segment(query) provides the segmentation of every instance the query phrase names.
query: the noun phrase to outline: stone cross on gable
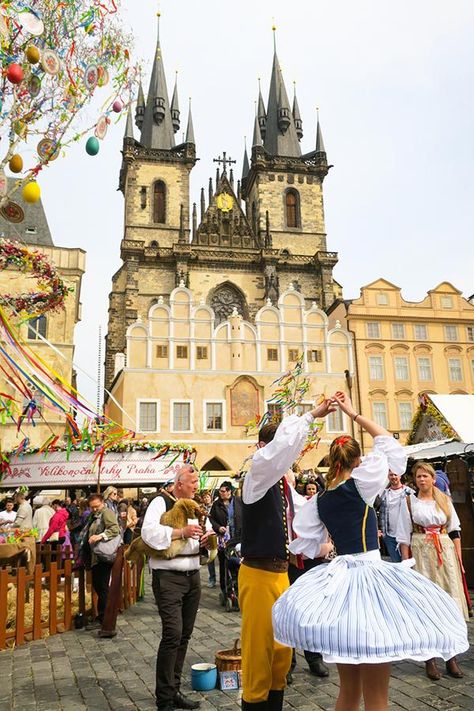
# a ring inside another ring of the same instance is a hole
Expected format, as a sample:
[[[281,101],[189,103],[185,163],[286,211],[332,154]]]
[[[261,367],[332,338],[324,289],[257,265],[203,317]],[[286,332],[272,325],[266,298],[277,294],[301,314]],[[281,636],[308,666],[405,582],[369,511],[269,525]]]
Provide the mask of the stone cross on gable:
[[[217,159],[213,159],[213,162],[220,164],[222,163],[223,169],[223,174],[227,173],[226,172],[226,167],[227,165],[236,164],[236,160],[231,159],[230,155],[227,159],[227,153],[223,151],[223,157],[219,156]]]

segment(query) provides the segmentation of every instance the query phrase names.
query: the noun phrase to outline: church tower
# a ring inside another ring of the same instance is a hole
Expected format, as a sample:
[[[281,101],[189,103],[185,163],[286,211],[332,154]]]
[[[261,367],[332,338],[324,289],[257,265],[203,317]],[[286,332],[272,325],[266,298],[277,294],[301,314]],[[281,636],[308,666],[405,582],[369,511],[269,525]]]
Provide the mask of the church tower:
[[[185,140],[176,146],[175,137],[181,126],[177,79],[170,104],[158,26],[158,37],[148,92],[146,99],[140,83],[135,115],[135,125],[139,133],[139,139],[135,139],[135,131],[131,108],[128,114],[122,150],[123,159],[118,186],[125,198],[124,219],[124,234],[121,244],[122,266],[114,276],[109,302],[109,323],[106,360],[106,386],[110,383],[113,375],[115,354],[123,351],[125,347],[126,331],[129,325],[148,311],[150,300],[157,292],[168,293],[179,283],[181,253],[189,248],[190,233],[189,194],[190,173],[196,162],[196,152],[193,125],[190,106]]]
[[[323,308],[329,307],[335,298],[335,284],[332,277],[332,271],[337,262],[337,253],[327,252],[323,197],[323,181],[331,167],[328,163],[318,115],[314,149],[303,154],[300,143],[303,137],[303,124],[295,91],[291,108],[274,42],[274,54],[268,101],[265,107],[260,87],[254,124],[250,166],[245,150],[241,192],[246,206],[246,214],[258,239],[265,244],[263,259],[265,272],[274,274],[276,280],[285,280],[281,287],[286,288],[289,281],[297,281],[303,293],[316,299]]]

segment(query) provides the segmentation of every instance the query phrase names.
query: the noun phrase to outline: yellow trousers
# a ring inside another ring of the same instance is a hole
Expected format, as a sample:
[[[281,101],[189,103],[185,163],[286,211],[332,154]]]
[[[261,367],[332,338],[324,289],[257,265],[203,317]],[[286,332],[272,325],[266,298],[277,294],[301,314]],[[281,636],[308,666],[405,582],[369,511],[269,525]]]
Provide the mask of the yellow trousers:
[[[242,652],[242,680],[244,701],[251,703],[266,701],[270,690],[283,690],[286,685],[286,676],[291,665],[292,649],[277,643],[274,639],[271,613],[273,604],[289,586],[288,574],[270,572],[248,567],[243,563],[239,569],[238,588],[239,605],[242,615],[241,644]]]

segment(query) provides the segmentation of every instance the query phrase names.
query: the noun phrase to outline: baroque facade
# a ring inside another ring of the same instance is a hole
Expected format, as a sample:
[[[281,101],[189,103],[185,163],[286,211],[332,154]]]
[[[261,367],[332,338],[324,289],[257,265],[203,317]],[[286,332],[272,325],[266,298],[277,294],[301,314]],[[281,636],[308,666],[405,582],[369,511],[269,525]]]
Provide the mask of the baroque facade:
[[[404,299],[400,288],[384,279],[379,279],[361,288],[360,298],[348,301],[336,300],[328,310],[330,324],[340,321],[353,336],[357,376],[354,380],[353,390],[359,405],[359,412],[374,419],[394,433],[404,444],[412,425],[412,419],[418,407],[419,397],[425,394],[474,394],[474,304],[463,297],[461,292],[447,282],[443,282],[427,293],[426,297],[419,302],[411,302]],[[361,432],[360,436],[367,450],[371,445],[371,438]]]
[[[34,353],[43,359],[69,383],[75,385],[74,356],[74,330],[81,317],[80,293],[82,277],[85,270],[85,253],[82,249],[60,247],[54,245],[42,202],[26,205],[19,195],[16,199],[21,205],[25,214],[25,221],[20,225],[13,225],[0,217],[0,230],[2,237],[25,244],[33,250],[39,249],[55,267],[70,290],[66,297],[63,309],[40,316],[20,325],[20,336]],[[24,437],[28,437],[31,447],[40,446],[53,434],[62,435],[65,429],[65,420],[45,405],[41,395],[31,383],[27,385],[35,398],[39,412],[34,418],[35,425],[25,420],[19,433],[15,423],[7,418],[1,428],[1,447],[4,452],[16,447]],[[32,289],[31,276],[12,267],[0,272],[0,293],[27,292]],[[25,407],[29,401],[2,375],[0,379],[0,391],[13,397],[19,407]],[[14,323],[19,319],[12,318]]]
[[[223,153],[216,176],[190,209],[189,175],[197,159],[193,122],[189,109],[185,142],[175,145],[175,136],[181,124],[177,85],[169,101],[161,47],[158,40],[147,98],[140,87],[134,120],[129,111],[124,140],[120,185],[125,201],[124,235],[121,244],[122,265],[114,276],[110,295],[105,386],[134,419],[137,402],[146,397],[159,397],[160,385],[174,379],[176,390],[190,392],[197,378],[203,384],[214,370],[222,373],[220,400],[226,400],[225,389],[231,386],[238,372],[254,378],[262,406],[270,383],[264,378],[262,347],[277,353],[269,370],[272,380],[289,366],[289,349],[307,354],[313,344],[302,325],[297,334],[280,313],[283,295],[291,293],[302,313],[323,312],[342,293],[332,274],[338,253],[327,251],[323,199],[323,182],[330,168],[318,119],[314,149],[302,152],[303,126],[296,95],[291,107],[275,51],[267,104],[259,91],[250,159],[245,150],[241,180],[234,181],[232,163]],[[170,341],[156,342],[154,315],[175,309],[172,298],[187,293],[187,311],[173,321],[173,330],[159,336]],[[239,369],[225,354],[231,346],[224,338],[236,313],[243,321]],[[344,371],[351,368],[349,342],[345,335],[344,362],[337,359],[336,371],[325,357],[317,373],[344,379]],[[271,307],[282,323],[271,335],[262,335],[257,319]],[[197,354],[196,324],[206,319],[208,357],[200,364]],[[136,340],[142,328],[142,358],[137,366]],[[318,341],[323,351],[331,341],[323,318],[325,333]],[[176,349],[188,347],[186,358],[177,356]],[[161,427],[160,437],[176,434]],[[322,383],[315,383],[314,393],[323,392]],[[117,409],[106,396],[108,412]],[[242,438],[242,425],[239,433],[232,431],[232,437]],[[119,411],[113,417],[123,421]],[[233,467],[238,459],[232,456]]]

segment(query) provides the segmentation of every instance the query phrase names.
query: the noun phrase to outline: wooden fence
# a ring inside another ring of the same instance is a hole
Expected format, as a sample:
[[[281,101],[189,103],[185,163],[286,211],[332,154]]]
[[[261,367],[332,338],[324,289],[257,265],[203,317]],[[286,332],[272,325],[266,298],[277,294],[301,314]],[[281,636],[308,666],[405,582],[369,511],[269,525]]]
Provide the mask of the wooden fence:
[[[88,616],[96,615],[96,597],[92,590],[90,571],[81,570],[73,570],[73,562],[70,558],[56,560],[55,552],[47,545],[38,545],[37,560],[33,574],[28,575],[25,567],[14,569],[0,568],[0,650],[51,635],[73,629],[77,614],[85,625]],[[122,593],[119,606],[122,611],[136,602],[139,594],[139,585],[140,571],[125,562],[122,571]]]

